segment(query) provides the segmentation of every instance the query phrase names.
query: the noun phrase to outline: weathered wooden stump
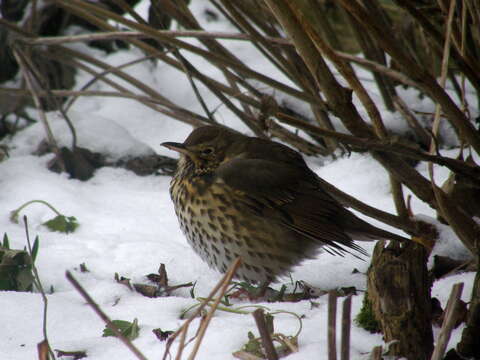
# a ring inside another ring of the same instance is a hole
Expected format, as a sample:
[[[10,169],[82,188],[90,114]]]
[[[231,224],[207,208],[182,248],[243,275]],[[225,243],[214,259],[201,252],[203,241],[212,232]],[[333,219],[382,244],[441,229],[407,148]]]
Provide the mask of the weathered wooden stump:
[[[431,283],[426,265],[428,255],[426,249],[413,242],[402,244],[392,243],[385,247],[385,241],[379,241],[376,246],[373,254],[372,263],[368,272],[368,294],[375,316],[380,323],[385,342],[397,341],[390,346],[389,354],[403,356],[410,360],[418,360],[429,359],[433,350],[433,340],[431,316],[431,298],[430,293]]]

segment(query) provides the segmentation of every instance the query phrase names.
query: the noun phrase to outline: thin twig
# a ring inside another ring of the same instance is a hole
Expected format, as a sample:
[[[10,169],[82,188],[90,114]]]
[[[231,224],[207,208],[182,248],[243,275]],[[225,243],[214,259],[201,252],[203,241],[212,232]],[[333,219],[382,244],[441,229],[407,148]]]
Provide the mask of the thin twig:
[[[167,341],[166,348],[162,360],[165,360],[169,354],[170,348],[174,340],[186,330],[190,324],[203,310],[210,302],[219,290],[224,284],[225,280],[229,277],[233,276],[233,274],[240,265],[242,260],[238,257],[232,264],[227,272],[212,290],[207,298],[200,304],[195,311],[182,325],[175,333],[171,335]]]
[[[451,43],[451,37],[453,17],[455,9],[455,0],[450,0],[450,6],[447,21],[447,26],[445,38],[444,50],[442,59],[442,63],[440,81],[440,87],[445,88],[446,81],[448,72],[448,68],[450,55]],[[437,137],[440,124],[441,105],[437,102],[435,109],[435,113],[432,128],[433,135]],[[434,153],[433,140],[432,140],[430,149],[431,153]],[[433,186],[434,184],[432,179]]]
[[[428,146],[430,140],[430,136],[426,130],[421,126],[417,119],[412,113],[406,104],[400,96],[394,94],[393,99],[394,105],[397,111],[399,111],[407,122],[409,126],[413,131],[417,137],[418,141],[424,146]]]
[[[467,0],[462,2],[461,25],[461,39],[460,52],[463,57],[465,54],[466,39],[467,31],[467,24],[468,4]],[[465,95],[466,91],[466,76],[462,71],[460,75],[461,77],[461,98],[462,108],[464,112],[468,112],[469,106]]]
[[[443,111],[447,116],[449,120],[459,134],[466,139],[477,152],[480,153],[480,136],[473,125],[465,116],[451,98],[437,82],[435,78],[430,74],[428,68],[420,64],[395,41],[391,35],[386,33],[382,27],[374,17],[370,16],[366,10],[359,1],[345,0],[337,0],[344,8],[352,13],[355,17],[371,34],[375,38],[385,51],[389,53],[402,70],[421,84],[424,92],[441,105]],[[402,4],[410,2],[402,0]],[[428,196],[434,195],[429,191]],[[462,68],[466,74],[466,68]],[[397,3],[401,1],[396,0]]]
[[[181,359],[185,345],[186,338],[188,331],[188,326],[189,328],[188,324],[183,330],[180,336],[178,349],[177,352],[175,359],[176,360],[181,360]]]
[[[66,271],[66,277],[73,286],[80,294],[85,300],[92,308],[97,315],[105,322],[106,326],[114,332],[114,333],[131,352],[135,355],[137,359],[143,360],[147,360],[147,359],[128,338],[125,337],[112,322],[109,317],[105,314],[86,291],[74,277],[70,271]]]
[[[281,140],[286,142],[294,147],[301,152],[307,155],[315,155],[320,154],[324,156],[328,156],[328,152],[325,148],[311,142],[291,131],[280,125],[271,118],[267,118],[264,122],[269,134]]]
[[[265,75],[248,67],[244,64],[222,54],[211,52],[202,48],[180,40],[163,35],[148,25],[143,25],[127,19],[111,11],[101,8],[100,6],[78,0],[54,0],[54,2],[67,9],[73,13],[103,28],[112,28],[106,21],[101,20],[101,18],[107,18],[121,24],[146,33],[150,35],[156,40],[165,42],[172,46],[184,49],[192,53],[200,56],[223,67],[229,67],[240,75],[252,78],[257,80],[293,96],[303,99],[310,98],[310,95],[298,90],[293,87]],[[145,44],[134,43],[141,48],[147,48],[151,49],[159,56],[163,56],[157,49],[153,49]],[[94,11],[95,16],[91,15]],[[135,38],[130,40],[134,42]]]
[[[395,3],[406,10],[415,20],[421,27],[428,37],[428,42],[433,45],[433,49],[438,53],[441,54],[442,48],[444,44],[444,38],[438,26],[433,24],[428,15],[424,14],[415,6],[415,2],[408,0],[395,0]],[[480,89],[480,72],[476,71],[472,63],[465,58],[454,48],[452,52],[452,58],[455,63],[468,78],[473,86],[479,91]],[[471,29],[478,27],[478,25],[472,25]]]
[[[360,81],[353,70],[350,64],[339,58],[332,48],[318,33],[310,21],[306,20],[306,15],[298,5],[293,0],[287,0],[288,5],[306,33],[310,38],[319,53],[328,58],[343,77],[348,83],[363,105],[367,112],[371,120],[375,130],[375,134],[380,138],[384,138],[387,137],[387,132],[380,113],[377,107]]]
[[[252,314],[254,318],[261,337],[263,348],[264,346],[266,358],[269,360],[278,360],[278,355],[273,344],[272,338],[270,333],[266,324],[265,317],[263,309],[259,309],[255,310]]]
[[[200,80],[208,89],[213,88],[217,92],[222,92],[229,96],[233,97],[240,102],[248,104],[258,108],[262,107],[261,102],[236,90],[197,71],[193,67],[192,75]],[[164,99],[164,106],[172,108],[176,112],[182,112],[182,114],[189,114],[192,121],[200,117],[202,122],[209,123],[208,119],[182,108],[161,96],[158,92],[142,83],[124,72],[116,70],[112,73],[130,83],[152,97]],[[55,56],[61,61],[68,61],[73,62],[72,58],[83,60],[107,70],[112,68],[109,65],[92,57],[68,48],[61,47],[55,52]],[[167,64],[181,71],[184,69],[179,62],[168,56],[163,52],[158,52],[155,48],[148,47],[143,43],[134,43],[138,46],[159,58]],[[253,94],[258,97],[263,95],[245,81],[238,76],[234,79],[245,87]],[[83,68],[83,63],[75,61],[77,67]],[[172,117],[182,121],[186,121],[181,117],[173,115]],[[195,126],[201,126],[197,120]],[[114,88],[121,89],[118,85]],[[93,71],[84,69],[89,72]],[[191,123],[190,119],[186,120]],[[131,92],[124,90],[120,90],[127,92]],[[103,80],[108,82],[108,79]]]
[[[16,48],[12,48],[12,52],[19,65],[21,71],[29,89],[31,93],[38,112],[40,118],[47,136],[48,142],[51,147],[56,155],[62,170],[65,170],[65,166],[62,159],[58,145],[54,137],[50,127],[44,110],[42,104],[38,95],[39,91],[37,85],[33,76],[25,60],[25,58]]]
[[[430,161],[442,166],[446,166],[453,171],[460,173],[470,178],[474,181],[478,180],[480,175],[478,167],[472,166],[466,163],[450,158],[432,155],[402,143],[378,141],[360,138],[350,135],[333,131],[322,129],[317,126],[313,125],[282,113],[277,113],[278,120],[284,123],[294,126],[311,133],[336,139],[344,144],[353,145],[363,149],[377,150],[395,153],[408,158],[424,161]],[[116,97],[132,99],[142,102],[148,106],[152,106],[155,104],[168,106],[163,100],[155,97],[144,96],[126,92],[123,88],[120,92],[104,91],[86,91],[64,90],[52,90],[51,94],[59,97],[70,96],[95,96]],[[160,111],[172,117],[196,126],[209,123],[208,119],[196,114],[189,112],[185,112],[185,109],[175,106],[171,112],[165,109],[161,109],[154,107],[155,110]],[[8,94],[9,96],[28,97],[33,96],[29,92],[20,89],[0,87],[0,94]],[[48,97],[50,93],[41,90],[37,92],[37,97]],[[189,115],[188,119],[184,118],[183,115]],[[176,111],[182,112],[176,115]]]
[[[163,100],[148,96],[138,95],[130,93],[107,91],[85,90],[52,90],[51,94],[57,97],[73,96],[100,97],[123,97],[128,99],[132,99],[144,102],[148,102],[154,104],[165,105]],[[12,88],[5,88],[1,87],[0,90],[0,94],[5,94],[9,93],[11,96],[26,97],[32,97],[31,93],[25,90]],[[39,90],[36,95],[39,97],[47,97],[51,95],[48,92],[43,90]]]
[[[241,263],[240,259],[238,257],[227,273],[219,292],[214,302],[201,325],[199,329],[195,344],[194,343],[193,348],[187,360],[194,360],[202,341],[208,326],[220,302],[223,298],[229,286],[232,279]]]
[[[44,340],[48,349],[48,352],[53,359],[55,359],[55,355],[50,346],[49,339],[48,341],[47,323],[48,300],[39,276],[39,273],[34,262],[32,255],[32,248],[29,233],[28,221],[26,216],[23,217],[24,222],[26,237],[27,242],[28,252],[32,261],[32,270],[34,274],[34,282],[35,286],[40,293],[42,298],[43,304],[43,315],[42,328]]]
[[[265,0],[277,19],[294,40],[298,51],[307,65],[319,88],[322,92],[330,109],[342,122],[349,131],[356,136],[374,139],[375,135],[371,126],[367,125],[352,101],[352,91],[344,87],[335,77],[326,61],[317,50],[316,45],[321,45],[320,41],[313,42],[303,27],[303,19],[294,16],[300,3],[289,0],[278,1],[270,0]],[[411,189],[417,197],[433,206],[433,193],[428,181],[418,173],[418,171],[405,161],[397,156],[383,152],[372,151],[372,156],[395,177]],[[302,14],[308,14],[307,6],[303,6]],[[382,126],[379,120],[376,128],[378,132]],[[346,0],[337,0],[343,2]]]
[[[358,44],[362,50],[365,58],[378,62],[379,64],[386,65],[386,59],[384,53],[365,31],[362,28],[355,18],[346,12],[340,7],[338,7],[342,14],[345,14],[345,17],[356,37]],[[374,71],[372,74],[382,97],[386,108],[390,111],[394,111],[392,97],[395,93],[394,87],[389,79]],[[384,18],[385,16],[383,9],[379,9],[375,1],[371,1],[364,3],[368,8],[371,15],[380,18]],[[391,24],[387,21],[382,21],[386,31],[391,31]]]
[[[461,297],[462,291],[463,291],[464,283],[456,283],[452,288],[445,312],[445,315],[435,348],[432,355],[431,360],[440,360],[442,359],[449,341],[450,337],[456,321],[456,317],[457,305]]]
[[[228,18],[231,23],[237,27],[245,36],[249,37],[251,42],[263,55],[267,59],[285,75],[295,82],[297,80],[291,75],[295,70],[282,55],[281,48],[276,44],[266,39],[272,39],[265,35],[260,33],[251,21],[251,17],[246,18],[245,14],[237,6],[238,2],[234,1],[220,0],[225,8],[223,8],[214,0],[211,2],[222,14]],[[288,46],[293,46],[290,42]],[[283,40],[288,42],[287,38]]]
[[[34,38],[30,37],[21,38],[21,41],[30,45],[55,45],[78,42],[86,42],[102,40],[123,40],[131,38],[138,39],[150,39],[154,37],[141,31],[113,31],[109,32],[99,32],[87,34],[65,36],[43,37]],[[156,30],[157,33],[162,35],[181,38],[185,37],[190,38],[225,39],[247,41],[253,41],[253,36],[243,33],[219,32],[192,30]],[[291,40],[284,38],[278,38],[265,36],[264,40],[275,44],[287,46],[292,46]]]
[[[337,360],[336,345],[336,322],[337,300],[337,295],[335,291],[330,291],[328,294],[328,336],[328,360]]]
[[[152,103],[139,99],[140,102],[156,111],[186,123],[196,126],[200,126],[209,123],[208,118],[203,117],[174,103],[160,94],[150,87],[124,72],[92,57],[74,50],[62,47],[56,50],[52,55],[54,59],[88,72],[94,76],[99,76],[96,71],[84,64],[85,61],[95,66],[112,72],[112,74],[131,84],[156,100],[155,102],[165,107],[165,108],[153,105]],[[135,96],[135,94],[110,78],[102,78],[100,79],[120,92],[130,96]],[[46,53],[45,56],[49,56],[50,53]]]
[[[32,85],[37,85],[40,89],[44,89],[49,94],[48,99],[52,101],[55,107],[59,110],[63,117],[69,129],[72,136],[72,149],[76,148],[77,140],[76,130],[75,129],[72,122],[63,109],[63,106],[59,100],[51,94],[49,82],[44,74],[40,72],[38,68],[32,59],[32,55],[28,48],[24,50],[17,47],[14,48],[18,51],[18,55],[22,57],[23,65],[28,71],[32,78],[35,82],[32,81]],[[33,91],[38,91],[38,88],[33,88]],[[40,110],[44,112],[43,105]],[[47,129],[49,127],[48,122],[46,122]],[[63,159],[58,156],[60,158],[60,162],[63,162]],[[53,137],[53,133],[51,136]]]
[[[351,315],[352,295],[347,296],[343,302],[342,311],[342,326],[341,339],[341,343],[340,360],[350,360],[350,339],[351,319]]]
[[[400,218],[408,219],[408,212],[403,190],[402,183],[393,176],[389,175],[390,184],[391,192],[393,200],[397,214]]]
[[[325,130],[301,120],[282,113],[276,114],[278,120],[283,123],[294,126],[305,131],[322,136],[332,137],[345,144],[352,145],[368,150],[375,150],[389,152],[397,154],[403,157],[419,160],[432,162],[450,168],[452,171],[464,174],[477,183],[480,176],[480,168],[477,166],[472,166],[465,162],[450,158],[443,157],[425,152],[417,148],[404,144],[393,139],[386,140],[378,140],[359,137],[333,131]]]
[[[209,120],[213,123],[217,123],[216,118],[215,120],[214,114],[208,107],[201,94],[194,80],[189,68],[194,66],[182,55],[178,49],[172,49],[172,53],[182,65],[185,74],[197,99],[206,115]]]
[[[110,68],[98,74],[80,88],[80,91],[84,91],[91,86],[96,82],[100,80],[113,71],[123,69],[130,66],[135,65],[149,59],[153,59],[153,56],[145,56],[140,58],[139,58],[117,66],[113,66]],[[76,100],[78,99],[78,96],[73,96],[68,102],[65,106],[65,111],[68,111]]]
[[[466,247],[474,253],[476,252],[475,245],[476,240],[480,231],[480,226],[467,214],[461,209],[461,205],[453,198],[449,196],[441,189],[437,187],[434,177],[434,167],[432,162],[429,162],[427,166],[431,184],[437,204],[438,211],[446,220]],[[444,48],[442,60],[442,66],[439,86],[444,90],[448,71],[448,67],[450,55],[452,26],[456,1],[450,0],[450,5],[448,14]],[[434,122],[432,128],[433,135],[430,150],[431,155],[438,152],[437,147],[434,140],[438,133],[440,121],[440,115],[441,109],[440,104],[436,104]],[[462,140],[468,140],[466,132],[460,132],[459,136]],[[473,142],[469,142],[471,146],[478,151]],[[445,108],[443,110],[446,115],[448,115]]]

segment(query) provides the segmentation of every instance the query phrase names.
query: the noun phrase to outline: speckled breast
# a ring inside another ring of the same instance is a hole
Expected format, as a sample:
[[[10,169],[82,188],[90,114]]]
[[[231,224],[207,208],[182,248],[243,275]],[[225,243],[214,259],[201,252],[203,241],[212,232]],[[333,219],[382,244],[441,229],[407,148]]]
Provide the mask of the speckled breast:
[[[242,257],[242,264],[235,277],[251,282],[269,282],[287,271],[298,262],[295,256],[285,254],[285,244],[281,243],[292,239],[285,239],[285,235],[280,228],[277,229],[260,217],[251,215],[246,207],[234,193],[226,188],[224,184],[215,182],[208,184],[200,177],[183,178],[177,174],[172,180],[170,190],[176,213],[182,230],[191,246],[204,261],[221,272],[225,272],[236,257]]]

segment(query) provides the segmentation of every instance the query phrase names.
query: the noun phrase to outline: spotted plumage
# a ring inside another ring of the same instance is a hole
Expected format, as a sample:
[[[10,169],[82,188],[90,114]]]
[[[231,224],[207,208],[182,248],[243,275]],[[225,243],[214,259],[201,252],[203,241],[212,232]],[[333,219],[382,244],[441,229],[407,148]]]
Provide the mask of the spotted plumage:
[[[208,126],[195,129],[183,143],[164,143],[163,145],[182,154],[170,187],[170,192],[181,228],[191,246],[205,262],[224,273],[236,257],[242,257],[242,264],[237,273],[237,277],[253,283],[267,283],[286,273],[303,260],[315,257],[321,248],[335,254],[342,254],[350,250],[363,251],[353,240],[393,239],[406,240],[399,236],[374,227],[362,220],[346,209],[323,189],[318,177],[307,166],[300,154],[286,146],[269,140],[250,137],[217,126]]]

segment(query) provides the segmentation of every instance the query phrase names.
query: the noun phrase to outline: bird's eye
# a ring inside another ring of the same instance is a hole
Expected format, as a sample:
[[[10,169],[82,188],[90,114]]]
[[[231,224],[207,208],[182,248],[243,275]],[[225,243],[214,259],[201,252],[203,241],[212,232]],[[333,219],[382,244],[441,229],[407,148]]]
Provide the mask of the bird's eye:
[[[201,151],[202,155],[210,155],[213,151],[213,149],[209,147],[210,148],[206,148]]]

